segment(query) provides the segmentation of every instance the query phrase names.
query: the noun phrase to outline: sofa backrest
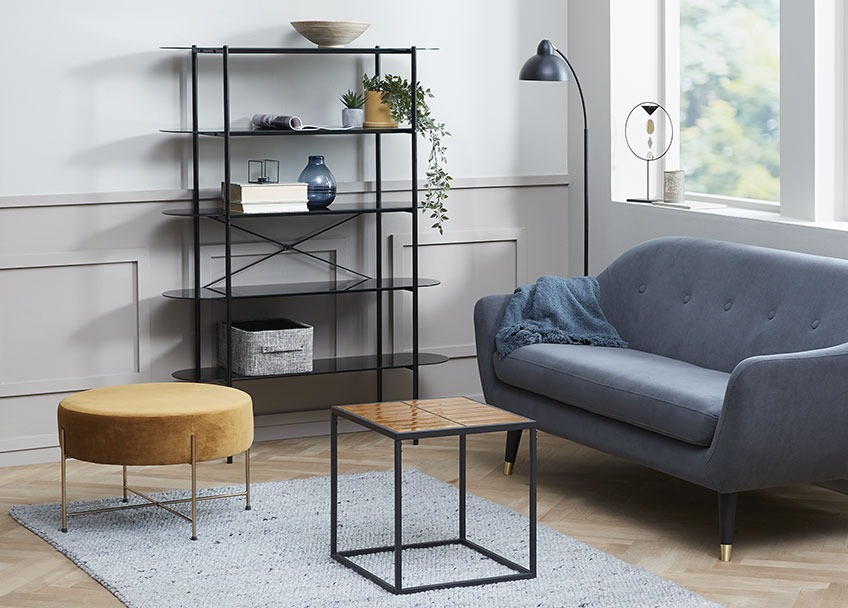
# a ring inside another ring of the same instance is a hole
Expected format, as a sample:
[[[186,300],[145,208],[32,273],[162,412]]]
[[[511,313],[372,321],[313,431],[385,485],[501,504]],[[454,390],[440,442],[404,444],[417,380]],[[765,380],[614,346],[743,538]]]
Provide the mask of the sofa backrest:
[[[648,241],[625,252],[598,276],[602,307],[606,316],[632,348],[689,362],[704,367],[729,372],[742,360],[753,355],[809,350],[848,342],[848,261],[746,245],[685,237],[668,237]]]

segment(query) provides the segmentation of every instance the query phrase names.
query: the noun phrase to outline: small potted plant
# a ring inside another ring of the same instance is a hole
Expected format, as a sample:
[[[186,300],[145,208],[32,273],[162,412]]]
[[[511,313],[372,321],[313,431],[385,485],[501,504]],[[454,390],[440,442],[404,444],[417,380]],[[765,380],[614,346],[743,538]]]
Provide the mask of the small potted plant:
[[[420,83],[416,83],[415,94],[417,114],[417,132],[426,138],[430,143],[425,185],[426,192],[422,207],[430,212],[430,216],[434,221],[431,227],[443,234],[443,223],[448,220],[445,204],[451,185],[452,177],[445,171],[446,157],[446,149],[442,139],[450,135],[443,123],[438,122],[432,117],[427,100],[434,97],[429,88],[425,90]],[[365,117],[365,128],[388,128],[397,127],[399,122],[412,123],[412,87],[408,80],[396,75],[370,76],[363,74],[363,87],[366,92]]]
[[[344,127],[358,128],[362,128],[364,120],[365,95],[349,90],[341,96],[340,100],[344,106],[342,110],[342,123]]]

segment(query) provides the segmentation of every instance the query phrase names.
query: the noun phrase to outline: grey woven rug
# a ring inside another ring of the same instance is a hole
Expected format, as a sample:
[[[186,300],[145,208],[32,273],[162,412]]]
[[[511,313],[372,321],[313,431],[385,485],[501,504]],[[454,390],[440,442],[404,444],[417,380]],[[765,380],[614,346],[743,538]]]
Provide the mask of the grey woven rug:
[[[154,508],[73,517],[69,521],[69,533],[60,533],[59,505],[13,506],[11,517],[49,542],[131,608],[226,607],[348,608],[417,607],[681,608],[717,606],[681,587],[540,525],[538,529],[538,575],[536,579],[396,596],[329,558],[329,478],[254,484],[251,511],[244,511],[241,497],[199,503],[198,541],[190,541],[190,524]],[[390,545],[393,527],[392,473],[382,472],[340,477],[340,550]],[[404,471],[404,543],[456,537],[458,505],[456,488],[414,470]],[[527,564],[528,519],[505,508],[470,494],[468,498],[468,537],[520,563]],[[404,586],[503,573],[503,567],[465,549],[439,548],[404,551]],[[391,557],[387,553],[359,562],[382,575],[392,572]],[[116,504],[116,499],[74,503],[73,510]],[[185,492],[172,492],[156,495],[169,499]]]

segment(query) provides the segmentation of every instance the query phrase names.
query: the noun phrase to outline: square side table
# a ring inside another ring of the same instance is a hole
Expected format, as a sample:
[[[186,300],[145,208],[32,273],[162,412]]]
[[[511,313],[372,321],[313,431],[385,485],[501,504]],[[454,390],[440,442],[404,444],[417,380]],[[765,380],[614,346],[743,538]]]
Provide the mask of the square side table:
[[[331,407],[331,557],[394,594],[407,594],[442,588],[479,585],[498,582],[536,578],[536,535],[537,513],[536,496],[537,474],[536,449],[536,421],[463,397],[455,398],[388,402]],[[522,566],[468,539],[466,527],[466,440],[468,435],[502,431],[511,431],[529,429],[530,474],[529,495],[529,566]],[[394,545],[339,551],[337,539],[338,513],[338,417],[344,418],[392,439],[394,443]],[[457,538],[409,544],[403,544],[402,491],[402,441],[445,436],[459,436],[459,529]],[[447,545],[462,545],[510,569],[513,573],[494,576],[406,587],[402,583],[402,552],[407,549],[431,548]],[[388,552],[394,553],[394,583],[382,578],[350,559],[357,556]]]

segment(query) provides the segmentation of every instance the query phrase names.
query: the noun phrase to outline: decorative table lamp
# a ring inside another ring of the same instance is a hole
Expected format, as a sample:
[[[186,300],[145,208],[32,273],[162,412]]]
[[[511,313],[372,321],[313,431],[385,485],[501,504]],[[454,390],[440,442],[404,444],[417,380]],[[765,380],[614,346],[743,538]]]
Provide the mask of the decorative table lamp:
[[[659,104],[655,102],[642,102],[634,107],[628,115],[625,125],[625,139],[630,150],[637,158],[646,161],[646,198],[628,198],[627,201],[647,203],[662,200],[662,196],[655,198],[650,198],[650,163],[663,157],[670,149],[673,139],[673,126],[668,112]]]

